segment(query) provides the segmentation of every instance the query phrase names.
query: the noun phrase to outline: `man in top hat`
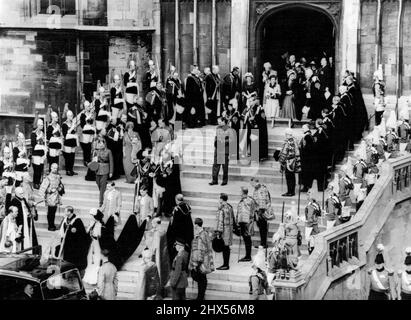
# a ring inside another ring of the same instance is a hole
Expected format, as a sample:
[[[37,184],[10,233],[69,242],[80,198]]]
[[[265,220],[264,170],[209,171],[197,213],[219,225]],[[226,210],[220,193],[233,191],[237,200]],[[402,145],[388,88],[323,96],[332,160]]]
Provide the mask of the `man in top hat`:
[[[172,290],[172,300],[185,300],[186,297],[185,292],[188,285],[188,264],[189,260],[188,253],[186,250],[186,244],[182,239],[177,239],[174,244],[175,248],[178,253],[173,260],[170,274],[170,278],[169,282]]]
[[[403,271],[398,271],[398,280],[399,278],[397,289],[397,297],[401,297],[401,300],[411,300],[411,247],[409,247],[405,249],[406,257],[404,262],[404,266],[405,270]]]
[[[383,254],[384,247],[381,243],[377,247],[377,254],[375,258],[375,267],[367,271],[370,276],[370,290],[368,300],[388,300],[396,298],[396,294],[394,284],[394,273],[391,269],[386,269]]]

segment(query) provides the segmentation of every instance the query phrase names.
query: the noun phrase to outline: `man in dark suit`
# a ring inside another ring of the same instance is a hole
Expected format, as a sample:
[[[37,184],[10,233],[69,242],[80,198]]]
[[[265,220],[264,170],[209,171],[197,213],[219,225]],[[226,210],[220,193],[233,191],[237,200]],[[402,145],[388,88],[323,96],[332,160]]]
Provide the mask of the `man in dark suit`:
[[[333,81],[332,76],[332,71],[330,67],[326,58],[325,57],[321,59],[321,68],[319,69],[318,76],[322,85],[325,90],[327,87],[332,94],[334,91]]]
[[[187,281],[188,273],[188,253],[185,248],[186,244],[182,240],[178,239],[175,243],[175,247],[178,253],[174,259],[172,265],[170,276],[170,284],[172,291],[172,300],[185,300],[186,296],[185,292],[188,285],[188,279]]]
[[[29,283],[25,285],[22,293],[19,295],[17,300],[35,300],[33,297],[34,293],[34,289],[32,284]]]

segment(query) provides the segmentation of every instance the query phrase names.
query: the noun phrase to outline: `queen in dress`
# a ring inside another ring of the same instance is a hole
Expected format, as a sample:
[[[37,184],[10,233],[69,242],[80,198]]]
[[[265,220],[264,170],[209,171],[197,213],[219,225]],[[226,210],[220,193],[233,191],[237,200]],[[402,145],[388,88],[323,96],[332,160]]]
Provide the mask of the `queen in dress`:
[[[266,96],[265,113],[267,118],[273,120],[273,124],[274,123],[274,119],[279,117],[280,110],[280,106],[279,99],[281,95],[281,89],[276,77],[272,74],[269,79],[269,84],[265,92]]]
[[[88,254],[87,259],[87,267],[84,274],[83,281],[91,285],[96,285],[98,278],[98,272],[100,268],[102,259],[100,243],[99,242],[101,235],[102,226],[103,222],[102,222],[104,215],[100,210],[96,209],[91,209],[90,212],[94,219],[91,223],[87,229],[87,232],[91,238],[91,243]]]
[[[289,70],[287,74],[287,78],[288,78],[287,82],[285,84],[285,96],[283,102],[283,106],[280,113],[280,117],[283,118],[288,119],[292,119],[290,120],[296,119],[295,99],[296,83],[296,74],[294,70]]]

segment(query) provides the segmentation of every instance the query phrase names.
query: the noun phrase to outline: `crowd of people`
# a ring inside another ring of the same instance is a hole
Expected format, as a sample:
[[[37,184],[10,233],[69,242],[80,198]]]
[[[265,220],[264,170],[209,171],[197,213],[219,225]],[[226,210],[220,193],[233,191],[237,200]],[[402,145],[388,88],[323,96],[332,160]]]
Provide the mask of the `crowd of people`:
[[[198,300],[204,299],[207,286],[207,275],[215,270],[229,270],[233,234],[244,238],[245,255],[239,262],[253,262],[254,273],[250,279],[250,290],[256,298],[261,298],[265,287],[275,279],[287,279],[298,264],[303,236],[298,223],[302,220],[305,224],[304,232],[310,254],[315,247],[315,236],[321,232],[320,217],[325,217],[327,229],[349,221],[359,208],[378,177],[380,161],[400,154],[400,144],[406,145],[402,151],[411,149],[409,118],[400,109],[398,122],[394,112],[384,119],[384,82],[377,72],[374,86],[376,127],[360,144],[353,161],[348,161],[331,183],[329,174],[362,137],[370,124],[359,85],[353,74],[347,70],[335,97],[331,61],[323,58],[318,69],[315,61],[307,65],[303,57],[299,63],[292,54],[278,72],[265,63],[261,83],[255,83],[252,73],[246,73],[242,82],[237,66],[224,77],[220,77],[218,65],[205,69],[203,75],[196,65],[183,83],[173,66],[163,86],[157,68],[151,60],[140,87],[135,61],[130,61],[128,70],[123,77],[115,75],[110,90],[98,87],[91,101],[83,100],[81,113],[76,117],[67,107],[62,115],[49,108],[45,122],[37,118],[30,137],[31,151],[27,149],[25,136],[19,131],[14,142],[2,141],[0,165],[0,252],[13,252],[37,246],[35,222],[38,218],[36,204],[44,201],[47,208],[48,231],[56,232],[57,244],[49,254],[72,263],[79,269],[84,282],[99,287],[93,296],[114,300],[117,289],[116,273],[133,254],[148,231],[155,229],[161,218],[169,219],[166,244],[171,271],[167,285],[171,287],[173,299],[184,299],[189,275],[198,283]],[[290,119],[290,127],[304,116],[309,120],[303,127],[304,136],[299,142],[290,128],[286,129],[284,145],[272,155],[279,162],[287,183],[286,197],[295,196],[298,175],[298,192],[306,192],[308,202],[302,218],[298,217],[299,204],[286,211],[279,229],[275,234],[267,254],[269,221],[275,218],[269,188],[254,177],[250,182],[251,193],[246,185],[241,188],[241,199],[235,208],[231,205],[227,194],[220,195],[214,236],[210,236],[201,218],[192,219],[191,207],[181,193],[180,170],[180,151],[175,145],[174,125],[180,120],[190,129],[217,124],[211,186],[217,184],[219,171],[223,166],[223,186],[228,183],[228,165],[231,158],[238,160],[252,152],[251,145],[257,141],[259,148],[258,160],[268,159],[267,119],[286,118]],[[98,204],[90,211],[91,223],[86,227],[71,205],[65,208],[65,216],[58,229],[55,224],[55,216],[65,194],[63,179],[59,172],[62,154],[66,176],[79,175],[74,171],[77,146],[83,150],[83,165],[87,167],[86,180],[95,181],[99,191]],[[135,187],[133,210],[117,238],[114,231],[121,223],[122,194],[115,185],[122,176]],[[145,299],[162,297],[159,273],[153,261],[153,253],[148,249],[143,251],[142,257],[153,282],[147,285]],[[254,226],[258,228],[261,240],[256,258],[251,258]],[[312,189],[314,179],[323,195],[323,202],[314,197]],[[214,268],[213,252],[222,253],[223,265]],[[36,202],[35,189],[40,200]]]

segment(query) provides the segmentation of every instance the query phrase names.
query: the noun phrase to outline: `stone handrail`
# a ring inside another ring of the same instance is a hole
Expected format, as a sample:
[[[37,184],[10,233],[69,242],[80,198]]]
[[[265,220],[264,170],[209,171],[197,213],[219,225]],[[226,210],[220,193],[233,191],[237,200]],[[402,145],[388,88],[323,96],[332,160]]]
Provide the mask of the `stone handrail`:
[[[401,191],[410,186],[411,160],[410,154],[383,162],[379,178],[358,212],[349,222],[325,231],[318,235],[315,240],[315,249],[305,262],[301,269],[302,278],[298,283],[290,284],[290,287],[299,288],[293,298],[300,299],[322,299],[331,283],[341,277],[366,264],[367,260],[367,253],[397,202],[411,198],[411,193]],[[356,254],[349,257],[337,267],[333,267],[330,255],[330,245],[341,243],[347,243],[347,249],[351,240],[355,245],[352,251],[347,250]]]

